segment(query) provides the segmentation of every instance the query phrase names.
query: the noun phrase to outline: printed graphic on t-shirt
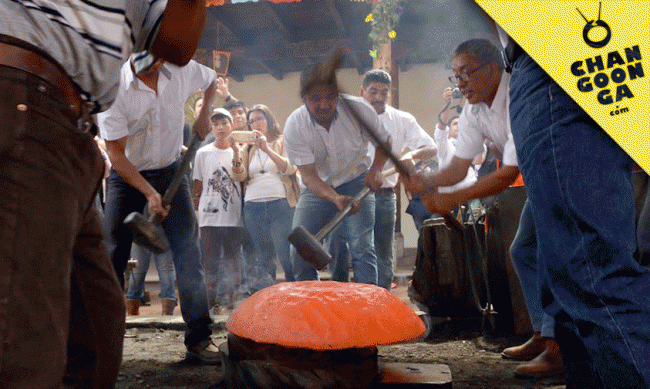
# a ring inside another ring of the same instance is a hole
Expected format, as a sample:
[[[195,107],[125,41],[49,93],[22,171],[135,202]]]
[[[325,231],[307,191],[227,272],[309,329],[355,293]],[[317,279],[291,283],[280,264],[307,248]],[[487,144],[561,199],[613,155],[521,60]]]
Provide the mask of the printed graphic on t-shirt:
[[[234,198],[241,198],[241,195],[238,184],[234,181],[225,167],[219,167],[212,173],[212,177],[208,181],[208,195],[215,193],[219,193],[221,197],[223,211],[228,212],[229,206],[234,204]],[[220,212],[218,204],[214,204],[211,197],[209,197],[210,199],[202,211],[206,213],[216,213]]]

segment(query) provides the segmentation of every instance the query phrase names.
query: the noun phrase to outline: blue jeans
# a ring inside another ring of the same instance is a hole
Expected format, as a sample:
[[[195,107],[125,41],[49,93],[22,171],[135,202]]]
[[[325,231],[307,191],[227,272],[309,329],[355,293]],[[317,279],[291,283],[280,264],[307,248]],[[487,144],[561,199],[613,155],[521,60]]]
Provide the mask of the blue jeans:
[[[257,277],[259,287],[274,285],[276,278],[276,270],[275,257],[277,256],[285,273],[286,281],[294,281],[293,271],[290,260],[290,245],[288,239],[291,229],[294,211],[289,205],[285,198],[266,202],[255,202],[247,201],[244,205],[244,222],[247,230],[254,242],[258,260],[254,273]]]
[[[359,283],[377,284],[377,261],[374,247],[373,230],[374,226],[375,200],[375,194],[371,193],[362,200],[360,209],[356,214],[346,217],[340,226],[345,229],[344,233],[352,255],[355,281]],[[301,193],[294,215],[292,228],[302,226],[314,235],[338,213],[337,207],[332,203],[317,196],[308,189],[304,189]],[[297,253],[296,248],[291,246],[291,257],[296,281],[318,280],[318,272],[312,263],[305,260]],[[365,187],[364,180],[365,174],[335,188],[338,193],[349,196],[354,196]]]
[[[253,240],[247,230],[244,230],[242,236],[242,248],[239,254],[241,267],[241,277],[242,291],[249,295],[261,289],[257,283],[256,271],[258,262],[257,254]]]
[[[149,268],[151,257],[154,256],[154,261],[158,275],[160,286],[159,298],[172,299],[176,300],[173,260],[172,254],[169,250],[160,254],[154,254],[149,249],[134,243],[131,250],[131,257],[138,261],[138,265],[131,273],[129,277],[129,285],[126,295],[127,299],[140,299],[144,298],[144,283],[147,272]]]
[[[393,255],[394,237],[396,213],[396,194],[391,190],[386,193],[375,193],[375,220],[374,233],[375,249],[377,258],[378,278],[377,285],[390,290],[393,279],[393,266],[394,260]]]
[[[646,388],[650,386],[650,274],[632,259],[635,248],[635,214],[631,176],[631,158],[525,53],[513,65],[510,96],[510,118],[520,169],[523,174],[537,232],[542,303],[545,312],[555,317],[556,338],[564,355],[565,370],[568,386],[618,388],[624,383],[625,387]]]
[[[185,345],[190,348],[211,336],[210,326],[212,321],[209,315],[206,288],[199,244],[198,225],[188,186],[187,180],[183,179],[176,195],[172,200],[169,215],[163,220],[162,225],[170,244],[177,277],[177,284],[182,316],[188,327],[185,338]],[[124,284],[124,271],[131,252],[132,234],[123,222],[124,218],[132,212],[142,212],[146,205],[146,198],[137,190],[124,181],[113,168],[106,182],[107,200],[105,207],[104,228],[112,261],[120,281]],[[180,160],[165,168],[140,172],[159,193],[164,193],[180,164]]]
[[[527,307],[533,330],[536,332],[540,332],[543,337],[555,337],[554,331],[555,323],[553,317],[543,312],[541,301],[538,273],[538,251],[537,238],[532,211],[529,201],[526,201],[523,207],[519,222],[519,226],[510,248],[510,256],[521,285]]]

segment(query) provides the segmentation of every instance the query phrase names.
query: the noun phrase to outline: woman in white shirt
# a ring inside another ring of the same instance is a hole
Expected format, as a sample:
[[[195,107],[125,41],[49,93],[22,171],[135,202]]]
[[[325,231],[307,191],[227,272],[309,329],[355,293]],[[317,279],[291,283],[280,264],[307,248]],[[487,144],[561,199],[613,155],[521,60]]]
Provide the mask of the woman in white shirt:
[[[271,111],[264,105],[254,105],[247,114],[249,128],[256,136],[243,151],[242,156],[244,171],[239,174],[235,174],[234,179],[245,183],[244,223],[255,244],[258,255],[258,266],[256,266],[256,274],[247,276],[259,278],[258,285],[272,285],[276,278],[276,267],[274,259],[277,255],[284,270],[286,281],[294,281],[293,272],[289,256],[289,243],[287,238],[291,231],[294,208],[297,202],[300,190],[296,175],[297,168],[289,162],[283,145],[281,132]]]

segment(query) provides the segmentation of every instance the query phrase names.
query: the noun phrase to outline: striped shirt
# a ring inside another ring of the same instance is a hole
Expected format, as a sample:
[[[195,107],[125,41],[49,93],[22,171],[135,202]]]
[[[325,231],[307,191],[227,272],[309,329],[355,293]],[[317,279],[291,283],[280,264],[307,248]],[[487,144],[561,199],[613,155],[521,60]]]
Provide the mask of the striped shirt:
[[[98,105],[99,110],[106,110],[114,100],[118,90],[120,68],[132,51],[141,51],[149,49],[157,32],[167,0],[2,0],[0,4],[0,34],[7,35],[29,43],[46,52],[61,65],[86,97]]]

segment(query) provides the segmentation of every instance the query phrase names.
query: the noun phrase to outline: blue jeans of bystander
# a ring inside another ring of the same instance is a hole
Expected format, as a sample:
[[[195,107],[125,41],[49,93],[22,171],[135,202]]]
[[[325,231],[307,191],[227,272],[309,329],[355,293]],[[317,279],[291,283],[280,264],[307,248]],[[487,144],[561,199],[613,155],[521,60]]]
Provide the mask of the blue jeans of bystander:
[[[176,300],[175,285],[175,275],[173,265],[173,257],[170,250],[160,254],[155,254],[146,248],[134,243],[131,250],[131,257],[138,261],[138,265],[131,273],[129,277],[129,285],[126,295],[127,299],[142,299],[144,296],[144,283],[146,275],[150,265],[151,256],[154,256],[154,261],[158,275],[160,286],[159,298],[172,299]]]
[[[247,201],[244,205],[244,222],[247,230],[254,242],[258,260],[254,272],[261,287],[272,285],[276,279],[276,270],[275,257],[277,256],[285,274],[286,281],[294,281],[293,271],[290,260],[290,245],[288,239],[291,229],[294,211],[289,205],[286,199],[279,199],[271,201],[257,202]]]

